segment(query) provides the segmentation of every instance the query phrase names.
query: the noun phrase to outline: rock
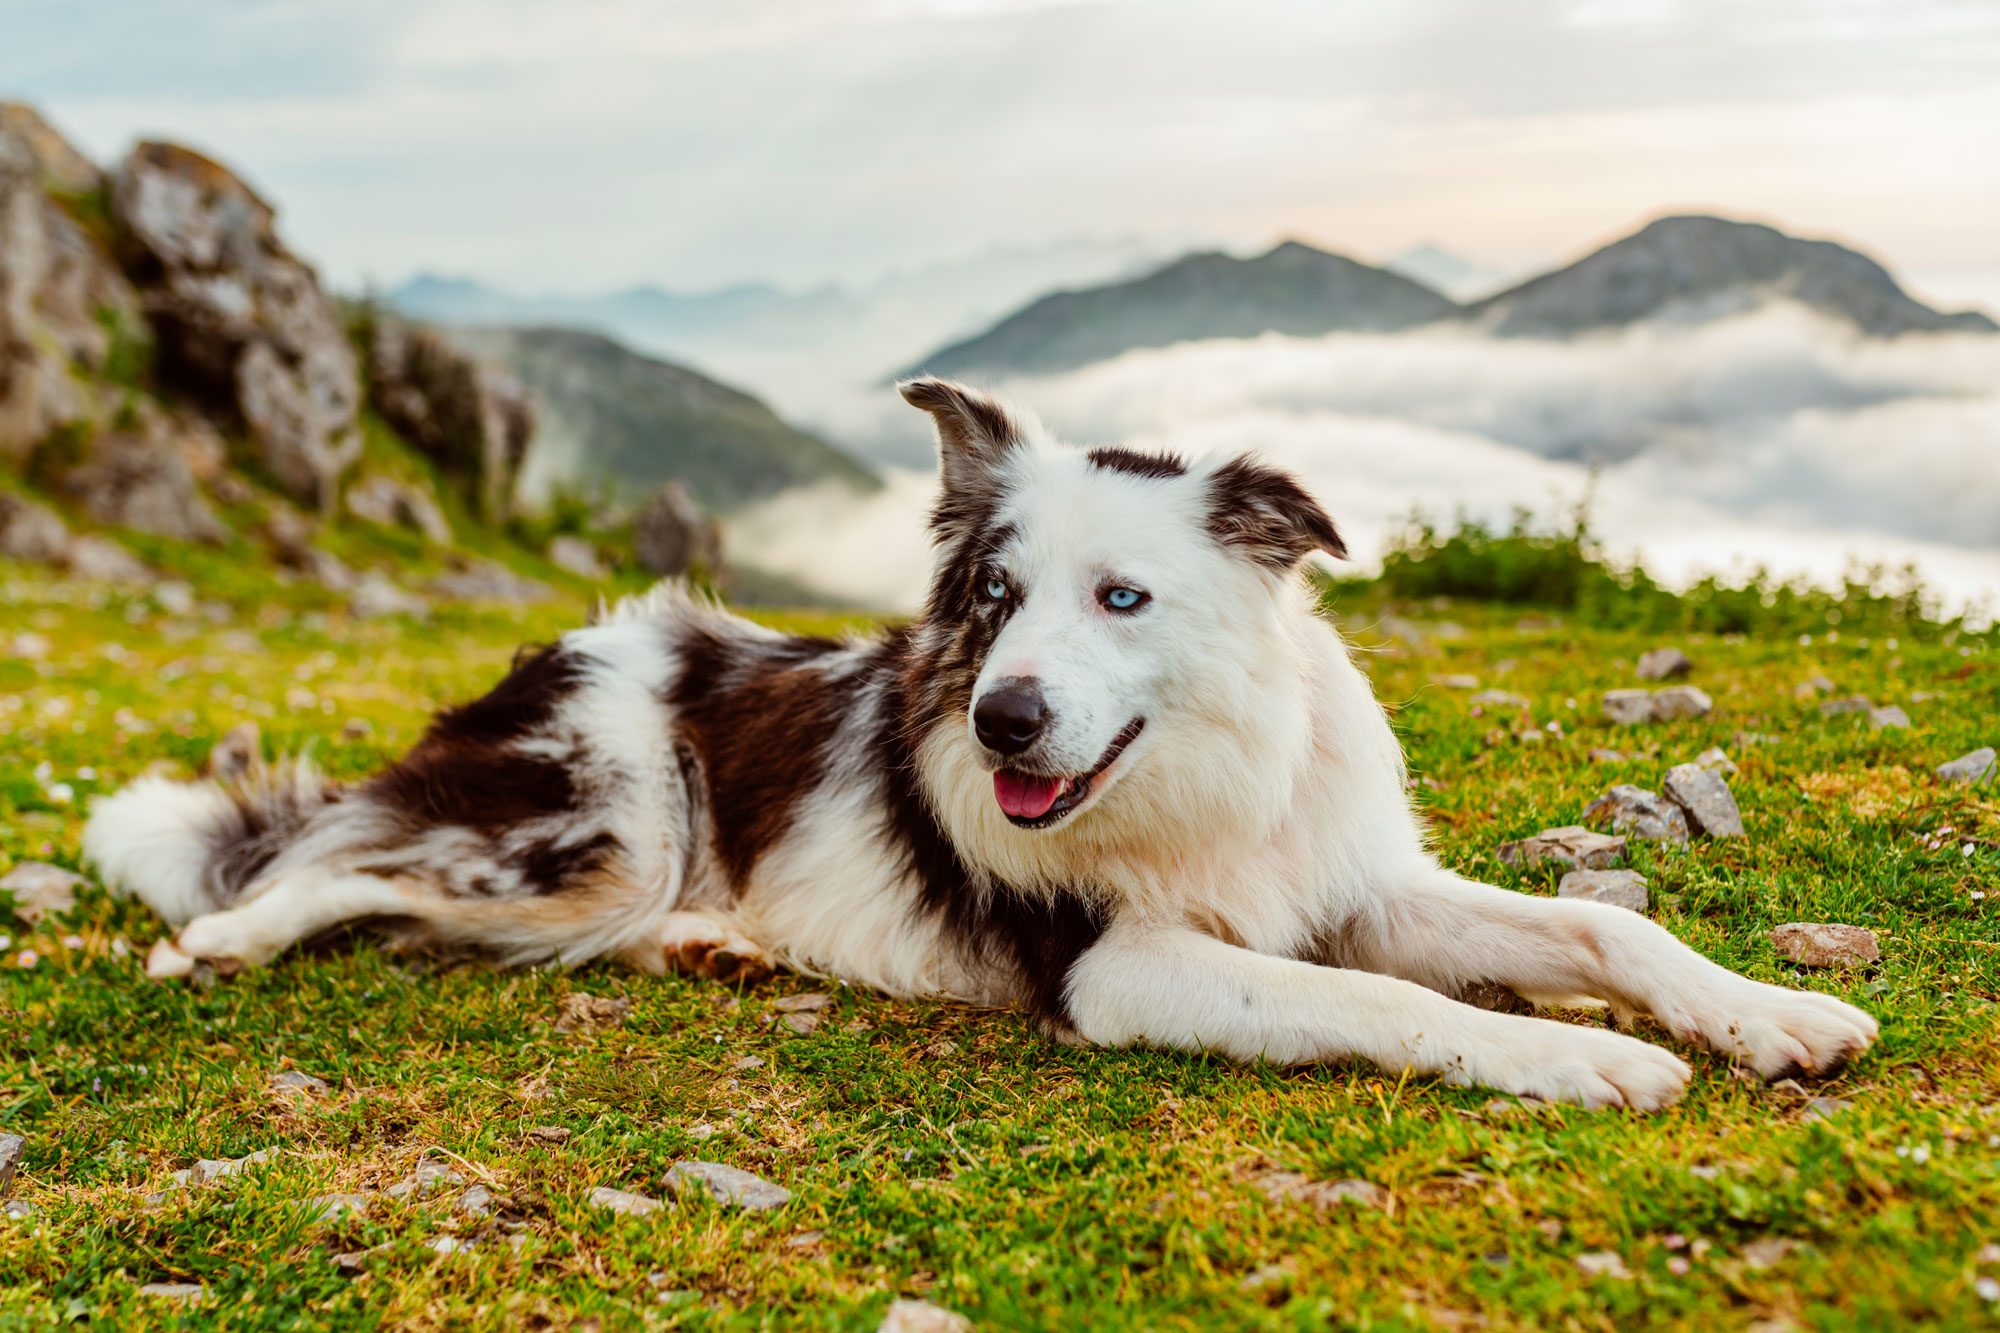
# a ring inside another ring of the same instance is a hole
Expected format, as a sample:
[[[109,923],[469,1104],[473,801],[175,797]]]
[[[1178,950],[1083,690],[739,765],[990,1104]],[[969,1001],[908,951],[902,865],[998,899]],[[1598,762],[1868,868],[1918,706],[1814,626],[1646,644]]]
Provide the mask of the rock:
[[[1935,771],[1936,775],[1945,781],[1971,785],[1978,785],[1991,778],[2000,766],[2000,756],[1992,746],[1977,749],[1938,767]]]
[[[539,1141],[554,1144],[567,1143],[573,1136],[573,1131],[565,1127],[550,1125],[532,1127],[528,1132],[528,1136]]]
[[[663,1206],[661,1201],[645,1195],[600,1186],[592,1189],[587,1197],[589,1202],[594,1206],[624,1215],[641,1216],[651,1214]]]
[[[1557,894],[1559,898],[1571,898],[1608,904],[1643,914],[1649,906],[1648,882],[1635,871],[1621,869],[1600,871],[1573,871],[1565,875],[1558,885]]]
[[[1691,673],[1694,664],[1691,659],[1678,647],[1661,647],[1647,652],[1640,657],[1637,664],[1636,675],[1643,680],[1662,680],[1677,679]]]
[[[437,502],[426,489],[377,474],[372,474],[358,479],[347,488],[344,499],[347,510],[357,519],[382,527],[415,531],[431,544],[445,546],[452,544],[453,533]]]
[[[428,1158],[420,1160],[410,1176],[384,1191],[391,1198],[423,1197],[437,1191],[463,1185],[466,1179],[456,1170],[440,1161]]]
[[[185,1303],[198,1303],[205,1298],[205,1288],[198,1283],[156,1282],[140,1286],[137,1290],[138,1295]]]
[[[767,1062],[761,1057],[755,1056],[742,1056],[732,1062],[731,1068],[740,1072],[747,1072],[764,1068]]]
[[[805,992],[781,997],[773,1002],[772,1007],[777,1011],[790,1013],[819,1011],[831,1006],[834,997],[825,992]]]
[[[1874,708],[1872,701],[1865,695],[1851,695],[1825,701],[1820,706],[1820,711],[1823,718],[1827,718],[1872,712]]]
[[[1651,698],[1651,716],[1654,721],[1668,721],[1706,716],[1713,708],[1713,701],[1708,694],[1694,686],[1677,686],[1655,692]]]
[[[189,457],[220,456],[224,447],[210,426],[186,414],[172,416],[148,406],[137,409],[131,424],[94,436],[80,461],[58,472],[53,485],[95,522],[182,541],[217,545],[228,533],[201,492]]]
[[[265,470],[292,498],[330,512],[341,476],[359,455],[360,368],[335,309],[308,268],[290,253],[276,234],[272,209],[226,168],[184,147],[148,141],[134,148],[115,174],[110,201],[133,271],[144,275],[139,292],[158,341],[159,371],[166,382],[197,397],[229,405],[258,446]]]
[[[76,194],[86,193],[103,185],[103,173],[59,134],[33,107],[17,102],[0,102],[0,136],[18,143],[27,161],[39,174],[44,188]]]
[[[1605,869],[1622,857],[1626,846],[1625,837],[1599,834],[1581,826],[1564,826],[1546,830],[1528,839],[1502,844],[1496,848],[1496,856],[1505,864],[1530,868],[1545,861],[1553,861],[1579,869]]]
[[[596,580],[604,578],[607,572],[589,541],[573,536],[558,536],[549,543],[546,553],[548,560],[558,567],[583,579]]]
[[[972,1333],[974,1326],[970,1320],[959,1314],[928,1302],[900,1298],[893,1301],[875,1333]]]
[[[698,1161],[676,1162],[664,1175],[663,1184],[674,1189],[700,1188],[718,1203],[751,1211],[768,1211],[783,1207],[792,1198],[789,1191],[752,1173],[721,1163]]]
[[[1627,762],[1630,756],[1618,750],[1606,748],[1595,748],[1590,751],[1588,757],[1593,763],[1620,763]]]
[[[576,991],[564,997],[554,1026],[558,1032],[569,1033],[607,1029],[621,1024],[630,1013],[632,1003],[631,999],[604,997]]]
[[[25,1147],[25,1137],[19,1134],[0,1134],[0,1196],[4,1196],[12,1187],[18,1164]]]
[[[152,582],[152,573],[146,565],[116,543],[95,535],[76,536],[70,543],[64,557],[64,564],[73,576],[81,580],[132,585]]]
[[[71,545],[71,536],[65,523],[53,510],[8,491],[0,491],[0,556],[43,564],[59,564],[65,560]]]
[[[1594,827],[1608,827],[1614,832],[1642,840],[1685,842],[1689,835],[1686,819],[1679,807],[1658,794],[1630,784],[1619,784],[1590,804],[1583,813],[1585,823]]]
[[[246,721],[231,727],[209,752],[204,765],[204,776],[214,781],[229,783],[237,781],[262,765],[261,731],[255,722]]]
[[[20,1220],[34,1216],[37,1211],[36,1206],[26,1200],[10,1199],[0,1203],[0,1216],[10,1220]]]
[[[1808,699],[1821,694],[1831,693],[1836,687],[1835,682],[1823,674],[1814,674],[1802,680],[1794,690],[1795,698]]]
[[[267,1084],[273,1092],[282,1094],[303,1093],[315,1094],[324,1093],[330,1090],[329,1083],[298,1070],[287,1070],[271,1074]]]
[[[1614,722],[1624,725],[1633,725],[1652,720],[1652,694],[1644,689],[1628,689],[1609,690],[1602,697],[1602,706],[1605,716]]]
[[[377,313],[368,334],[369,393],[378,411],[406,439],[437,464],[489,526],[500,523],[512,513],[518,475],[535,428],[534,411],[525,390],[513,376],[468,355],[437,332]]]
[[[483,1185],[474,1185],[465,1191],[460,1197],[455,1206],[458,1211],[476,1217],[485,1217],[491,1214],[494,1197],[489,1188]]]
[[[1908,729],[1912,724],[1906,712],[1900,707],[1891,705],[1872,709],[1869,714],[1869,723],[1872,730],[1895,729]]]
[[[1738,767],[1720,747],[1712,747],[1699,753],[1692,762],[1698,766],[1712,771],[1725,778],[1734,775],[1738,772]]]
[[[1693,832],[1712,838],[1730,838],[1747,836],[1739,810],[1727,784],[1718,773],[1694,764],[1682,764],[1670,769],[1662,784],[1667,797],[1682,808]]]
[[[492,561],[477,561],[433,579],[428,586],[428,592],[447,599],[523,603],[531,603],[546,600],[555,594],[547,584],[517,574]]]
[[[1877,936],[1871,930],[1846,924],[1795,922],[1780,925],[1770,932],[1770,938],[1779,953],[1799,966],[1821,968],[1844,968],[1876,963],[1880,958]]]
[[[171,1178],[176,1185],[200,1186],[241,1174],[252,1167],[267,1164],[276,1156],[276,1149],[264,1149],[237,1159],[198,1159],[191,1167],[175,1172]]]
[[[1273,1201],[1305,1203],[1323,1210],[1345,1205],[1380,1208],[1387,1203],[1387,1192],[1371,1182],[1352,1178],[1333,1181],[1315,1180],[1298,1171],[1270,1170],[1257,1173],[1250,1182]]]
[[[1472,674],[1456,673],[1433,677],[1431,683],[1441,688],[1456,690],[1478,690],[1480,683],[1479,678]]]
[[[795,1034],[806,1035],[816,1030],[821,1021],[821,1015],[816,1013],[790,1013],[779,1015],[779,1023]]]
[[[374,618],[391,615],[407,615],[418,618],[426,617],[430,609],[428,601],[397,586],[381,576],[370,574],[354,589],[349,598],[349,612],[357,618]]]
[[[351,1216],[358,1216],[366,1213],[370,1196],[360,1193],[335,1193],[315,1197],[305,1201],[307,1206],[314,1210],[313,1217],[314,1222],[323,1224],[339,1221]]]
[[[1787,1238],[1767,1236],[1758,1238],[1744,1245],[1740,1253],[1747,1266],[1756,1271],[1766,1270],[1780,1263],[1794,1249],[1794,1242]]]
[[[1828,1096],[1815,1096],[1808,1100],[1800,1117],[1803,1122],[1809,1122],[1829,1119],[1848,1108],[1849,1103],[1846,1099]]]
[[[1578,1254],[1574,1260],[1576,1267],[1590,1277],[1606,1277],[1621,1280],[1631,1279],[1632,1275],[1619,1254],[1611,1251],[1597,1251]]]
[[[697,573],[717,573],[722,565],[721,527],[700,508],[684,485],[675,481],[666,483],[640,513],[634,527],[635,554],[641,567],[653,576],[666,577]]]
[[[1527,697],[1517,693],[1499,690],[1486,690],[1473,695],[1469,702],[1476,707],[1514,710],[1530,708],[1531,702]]]
[[[89,883],[83,877],[49,864],[37,862],[20,862],[13,866],[5,876],[0,878],[0,889],[12,893],[15,916],[32,925],[47,915],[58,915],[72,909],[75,904],[75,891]]]

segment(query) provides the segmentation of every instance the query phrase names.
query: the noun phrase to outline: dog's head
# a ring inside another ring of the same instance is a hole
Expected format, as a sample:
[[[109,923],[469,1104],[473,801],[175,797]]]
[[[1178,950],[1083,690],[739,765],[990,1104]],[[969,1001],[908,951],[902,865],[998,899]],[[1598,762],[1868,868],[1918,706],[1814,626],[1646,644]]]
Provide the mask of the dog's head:
[[[961,788],[983,779],[986,831],[1064,829],[1067,836],[1125,814],[1141,821],[1172,811],[1199,816],[1205,774],[1240,805],[1252,769],[1272,764],[1271,726],[1303,728],[1293,698],[1297,665],[1285,642],[1297,629],[1301,599],[1298,565],[1314,550],[1343,555],[1341,540],[1322,508],[1289,475],[1246,458],[1194,461],[1115,448],[1082,450],[1055,443],[1031,417],[964,386],[932,378],[903,383],[902,395],[935,418],[943,483],[932,521],[938,556],[921,633],[934,676],[923,684],[940,719],[937,742]]]

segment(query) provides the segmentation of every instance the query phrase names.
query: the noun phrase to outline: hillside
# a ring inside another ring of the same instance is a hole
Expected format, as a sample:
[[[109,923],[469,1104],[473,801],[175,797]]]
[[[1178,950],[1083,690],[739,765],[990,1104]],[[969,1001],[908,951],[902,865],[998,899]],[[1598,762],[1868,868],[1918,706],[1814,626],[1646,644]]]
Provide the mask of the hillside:
[[[1041,374],[1069,370],[1131,350],[1194,340],[1275,333],[1310,336],[1339,331],[1393,332],[1448,318],[1459,310],[1451,300],[1408,278],[1292,240],[1254,258],[1240,259],[1214,252],[1189,255],[1137,279],[1045,296],[970,339],[938,349],[910,366],[907,373],[966,374]]]
[[[1563,268],[1535,278],[1469,306],[1466,316],[1484,329],[1500,336],[1562,337],[1661,317],[1694,322],[1731,313],[1776,298],[1791,299],[1876,337],[1943,331],[1994,332],[1999,326],[1979,312],[1942,313],[1910,297],[1884,267],[1869,257],[1836,243],[1798,238],[1768,226],[1708,216],[1665,217]]]
[[[787,424],[759,400],[685,367],[639,354],[600,334],[563,328],[465,328],[452,330],[449,338],[472,353],[504,365],[523,383],[536,406],[541,427],[525,468],[524,485],[530,493],[566,484],[609,485],[620,499],[638,500],[668,479],[682,480],[705,505],[724,510],[801,485],[834,480],[865,491],[881,484],[871,471],[827,443]]]

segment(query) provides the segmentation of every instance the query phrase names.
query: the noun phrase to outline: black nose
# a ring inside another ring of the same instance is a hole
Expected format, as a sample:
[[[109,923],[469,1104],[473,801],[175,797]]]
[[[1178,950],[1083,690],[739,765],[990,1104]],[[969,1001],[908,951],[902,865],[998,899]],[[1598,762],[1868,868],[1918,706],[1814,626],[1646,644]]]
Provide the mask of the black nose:
[[[974,730],[981,744],[994,752],[1007,755],[1018,754],[1031,746],[1043,731],[1049,716],[1047,706],[1039,689],[1033,682],[1018,682],[1003,683],[978,700],[973,711]]]

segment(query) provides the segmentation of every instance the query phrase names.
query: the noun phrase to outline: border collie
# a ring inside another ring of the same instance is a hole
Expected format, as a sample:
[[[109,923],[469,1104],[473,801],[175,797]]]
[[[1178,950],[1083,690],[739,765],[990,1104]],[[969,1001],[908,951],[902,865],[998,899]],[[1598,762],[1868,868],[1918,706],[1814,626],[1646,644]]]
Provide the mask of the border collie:
[[[1030,416],[960,384],[919,378],[900,392],[934,418],[943,470],[927,604],[915,622],[864,643],[779,635],[665,584],[529,655],[485,698],[442,713],[408,756],[365,783],[335,787],[294,763],[228,786],[143,779],[97,805],[83,844],[110,884],[137,895],[180,930],[148,959],[156,977],[266,964],[297,941],[364,919],[412,946],[471,947],[512,965],[613,956],[656,973],[670,967],[739,982],[781,965],[889,992],[1024,1006],[1060,1036],[1110,1046],[1145,1044],[1283,1064],[1353,1060],[1554,1101],[1653,1110],[1677,1100],[1691,1071],[1669,1051],[1615,1031],[1472,1007],[1457,996],[1498,985],[1531,1002],[1606,1001],[1621,1022],[1643,1014],[1772,1078],[1833,1072],[1875,1038],[1873,1019],[1835,998],[1750,981],[1707,960],[1640,915],[1612,906],[1523,895],[1470,881],[1439,865],[1409,804],[1398,741],[1337,630],[1319,615],[1301,566],[1312,552],[1344,553],[1335,526],[1294,479],[1248,457],[1208,460],[1059,444]]]

